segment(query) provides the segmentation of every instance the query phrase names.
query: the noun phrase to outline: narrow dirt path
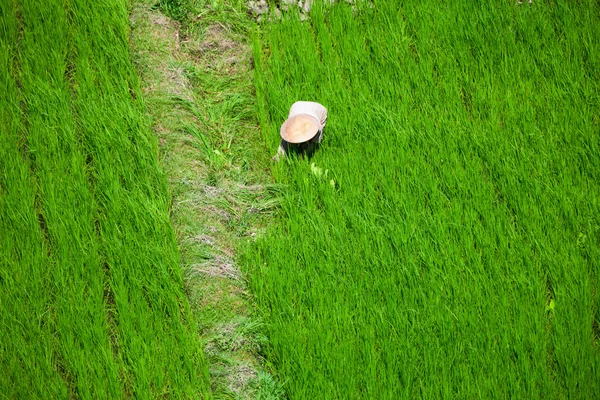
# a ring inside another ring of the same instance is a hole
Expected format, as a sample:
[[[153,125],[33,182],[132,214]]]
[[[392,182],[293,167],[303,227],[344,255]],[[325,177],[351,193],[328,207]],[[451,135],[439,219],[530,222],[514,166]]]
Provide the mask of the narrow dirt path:
[[[275,205],[275,189],[268,185],[267,165],[269,158],[255,120],[249,36],[250,22],[244,13],[234,9],[217,9],[183,10],[188,16],[180,22],[170,18],[146,0],[135,1],[131,13],[131,42],[133,58],[141,78],[148,113],[159,142],[159,155],[163,169],[169,178],[172,200],[171,218],[177,235],[189,298],[198,323],[198,332],[204,343],[204,350],[210,364],[211,385],[216,398],[279,398],[279,385],[261,365],[260,355],[264,340],[260,333],[262,324],[252,316],[252,301],[243,275],[236,264],[236,249],[244,242],[261,234],[263,223]]]

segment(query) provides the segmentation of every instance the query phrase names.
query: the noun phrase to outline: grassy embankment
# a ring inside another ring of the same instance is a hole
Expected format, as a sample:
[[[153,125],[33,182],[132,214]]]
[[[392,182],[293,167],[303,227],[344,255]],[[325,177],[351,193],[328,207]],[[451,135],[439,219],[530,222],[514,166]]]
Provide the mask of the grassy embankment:
[[[339,4],[325,9],[315,6],[306,24],[293,18],[263,26],[256,44],[257,90],[263,131],[274,150],[277,144],[279,127],[294,100],[321,101],[330,111],[323,145],[311,160],[293,159],[273,167],[278,182],[288,185],[279,217],[262,240],[247,253],[252,288],[265,315],[271,347],[269,356],[281,375],[290,398],[597,398],[600,394],[600,292],[600,201],[600,6],[597,1],[536,3],[517,6],[512,2],[401,2],[376,0],[374,8]]]
[[[147,113],[152,122],[152,128],[159,140],[159,159],[168,179],[172,198],[171,219],[178,241],[185,284],[209,366],[211,387],[215,398],[257,399],[277,398],[278,386],[261,365],[260,353],[264,343],[260,320],[255,318],[252,297],[249,292],[246,279],[237,266],[237,249],[239,244],[261,234],[264,219],[274,208],[274,187],[264,184],[269,180],[268,167],[270,163],[258,125],[253,91],[250,34],[253,25],[247,14],[245,0],[222,2],[189,0],[156,2],[152,0],[135,0],[131,14],[132,33],[131,37],[132,61],[138,70]]]
[[[166,182],[158,167],[156,142],[144,120],[137,76],[129,60],[127,1],[116,1],[97,3],[76,0],[66,2],[24,1],[0,3],[0,338],[0,389],[6,398],[106,398],[209,397],[208,373],[182,286],[176,243],[169,221]]]

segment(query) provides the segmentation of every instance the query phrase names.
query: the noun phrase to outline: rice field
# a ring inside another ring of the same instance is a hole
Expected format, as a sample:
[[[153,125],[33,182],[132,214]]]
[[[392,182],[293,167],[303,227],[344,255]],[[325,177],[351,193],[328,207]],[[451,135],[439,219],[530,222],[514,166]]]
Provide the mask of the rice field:
[[[280,209],[265,231],[243,249],[242,259],[257,312],[253,327],[263,321],[267,340],[256,345],[289,399],[510,398],[600,398],[600,5],[599,1],[459,2],[356,1],[313,1],[308,19],[292,6],[279,18],[262,18],[253,35],[257,114],[268,151],[276,153],[280,128],[293,101],[318,101],[329,109],[325,139],[311,159],[294,156],[271,165],[275,187],[281,188]],[[185,293],[176,241],[169,218],[171,208],[167,181],[158,164],[158,147],[144,112],[144,96],[130,57],[129,1],[0,1],[0,392],[6,398],[211,398],[210,376],[196,321]],[[238,22],[246,4],[240,1],[164,0],[156,6],[184,23],[226,8]]]
[[[143,105],[137,75],[129,59],[128,1],[116,0],[102,2],[21,0],[0,2],[0,371],[1,396],[7,398],[209,398],[208,372],[183,287],[176,243],[170,223],[166,180],[158,166],[156,140],[143,116]]]
[[[311,159],[294,156],[272,166],[276,182],[286,185],[280,212],[263,237],[245,251],[245,264],[270,343],[264,354],[292,399],[505,398],[600,398],[600,34],[600,4],[596,1],[538,1],[517,5],[512,1],[482,1],[460,2],[378,0],[348,3],[315,2],[305,23],[294,10],[284,14],[283,19],[259,25],[254,38],[258,113],[266,143],[275,154],[280,128],[293,101],[318,101],[330,110],[324,141]]]

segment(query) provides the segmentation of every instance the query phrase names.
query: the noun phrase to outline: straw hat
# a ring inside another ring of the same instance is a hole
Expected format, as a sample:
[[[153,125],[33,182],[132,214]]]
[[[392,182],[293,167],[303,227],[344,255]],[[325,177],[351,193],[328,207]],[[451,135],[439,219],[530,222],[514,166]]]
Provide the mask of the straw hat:
[[[318,132],[320,128],[320,125],[316,118],[307,114],[298,114],[286,120],[281,127],[280,132],[281,137],[286,141],[290,143],[301,143],[306,142],[313,138]]]

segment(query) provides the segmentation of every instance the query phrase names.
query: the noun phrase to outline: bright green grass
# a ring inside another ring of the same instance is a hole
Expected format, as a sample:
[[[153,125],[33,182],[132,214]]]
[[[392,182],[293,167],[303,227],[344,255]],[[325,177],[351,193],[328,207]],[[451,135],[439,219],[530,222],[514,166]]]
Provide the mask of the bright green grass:
[[[27,0],[0,3],[0,338],[0,395],[9,398],[183,398],[209,397],[207,371],[182,285],[176,243],[169,223],[166,184],[157,164],[157,145],[144,121],[137,77],[129,59],[127,1],[92,2],[80,0],[57,2]]]
[[[405,2],[381,0],[372,8],[359,6],[355,14],[347,4],[314,8],[307,24],[292,18],[262,26],[256,41],[256,86],[263,129],[274,154],[280,125],[294,100],[316,100],[330,109],[323,145],[312,159],[292,159],[272,167],[277,180],[288,185],[281,212],[265,238],[246,253],[251,286],[268,323],[269,360],[274,363],[291,399],[504,398],[600,398],[600,212],[600,6],[597,1],[567,2],[537,2],[516,6],[513,1],[450,2],[430,1]],[[311,163],[329,172],[326,178],[311,172]]]

